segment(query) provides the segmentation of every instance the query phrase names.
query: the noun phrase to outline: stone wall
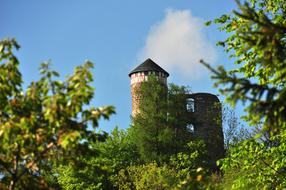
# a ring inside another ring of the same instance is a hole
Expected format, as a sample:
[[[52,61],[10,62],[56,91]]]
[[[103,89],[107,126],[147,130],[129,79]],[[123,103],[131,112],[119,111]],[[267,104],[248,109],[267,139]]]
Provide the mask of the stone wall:
[[[155,76],[160,83],[167,87],[167,75],[163,73],[159,72],[151,71],[147,71],[149,72],[142,72],[134,73],[130,76],[131,80],[131,88],[132,106],[132,116],[135,116],[139,111],[139,98],[136,94],[137,89],[140,88],[140,84],[143,82],[148,81],[148,77],[152,75],[153,76]]]
[[[201,139],[205,142],[209,158],[209,162],[214,170],[216,167],[216,161],[224,157],[224,141],[222,127],[222,111],[221,105],[219,99],[215,95],[207,93],[196,93],[188,96],[194,100],[194,111],[190,113],[190,119],[194,126],[194,133],[195,137]]]

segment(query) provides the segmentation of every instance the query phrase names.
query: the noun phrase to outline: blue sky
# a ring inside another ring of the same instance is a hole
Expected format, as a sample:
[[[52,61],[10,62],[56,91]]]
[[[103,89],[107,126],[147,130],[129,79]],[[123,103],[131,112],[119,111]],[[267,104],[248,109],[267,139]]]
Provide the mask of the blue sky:
[[[129,127],[131,109],[130,82],[128,76],[129,71],[149,56],[170,73],[168,81],[181,85],[189,85],[193,92],[209,92],[217,94],[216,90],[212,88],[212,84],[207,70],[197,65],[196,59],[202,58],[210,61],[213,65],[222,64],[230,64],[226,54],[219,48],[215,47],[215,42],[226,37],[224,33],[219,32],[214,25],[208,28],[202,26],[203,22],[217,17],[234,9],[235,5],[234,1],[224,0],[158,0],[154,1],[146,0],[142,1],[128,0],[107,0],[103,1],[95,0],[51,0],[47,1],[39,0],[0,0],[1,24],[0,39],[7,37],[15,37],[20,44],[22,48],[16,53],[21,63],[21,70],[26,84],[39,78],[38,68],[40,63],[50,59],[53,63],[52,67],[64,76],[72,73],[74,67],[81,64],[86,60],[90,60],[95,63],[94,76],[95,96],[92,104],[96,106],[105,105],[112,105],[116,107],[117,114],[113,116],[109,122],[100,122],[101,129],[109,131],[115,127],[125,128]]]

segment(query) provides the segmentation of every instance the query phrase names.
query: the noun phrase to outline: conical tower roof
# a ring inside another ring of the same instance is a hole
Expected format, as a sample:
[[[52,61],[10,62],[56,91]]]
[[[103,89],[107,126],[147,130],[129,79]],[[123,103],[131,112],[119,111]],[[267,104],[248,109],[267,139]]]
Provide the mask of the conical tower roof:
[[[129,73],[129,77],[134,73],[140,72],[151,71],[155,71],[165,73],[167,76],[168,78],[169,74],[169,73],[162,68],[149,58],[146,60],[141,64],[134,69]]]

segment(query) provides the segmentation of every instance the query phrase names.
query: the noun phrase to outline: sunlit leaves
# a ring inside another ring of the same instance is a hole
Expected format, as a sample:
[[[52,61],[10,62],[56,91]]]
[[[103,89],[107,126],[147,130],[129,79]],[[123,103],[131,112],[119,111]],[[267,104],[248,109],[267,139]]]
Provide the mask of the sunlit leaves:
[[[219,68],[215,74],[214,79],[217,79],[216,85],[227,84],[222,88],[221,92],[228,96],[228,100],[233,104],[240,100],[250,102],[250,106],[246,109],[251,113],[254,114],[260,118],[253,120],[253,125],[257,121],[266,119],[265,125],[270,123],[276,127],[281,119],[286,122],[285,117],[286,111],[284,101],[285,97],[282,88],[285,87],[286,69],[286,39],[285,41],[286,31],[285,22],[286,18],[283,12],[278,12],[285,9],[285,1],[279,0],[276,5],[268,2],[270,1],[252,1],[252,7],[258,6],[260,8],[254,9],[247,4],[237,4],[240,10],[229,16],[223,16],[215,20],[215,23],[220,23],[223,30],[227,32],[232,31],[231,35],[224,41],[218,44],[225,47],[226,51],[231,53],[230,57],[233,57],[235,63],[240,64],[240,67],[226,72],[223,68]],[[252,114],[247,120],[251,121]],[[269,101],[274,101],[270,105]],[[230,25],[227,23],[233,23]]]
[[[251,125],[262,124],[263,130],[252,139],[245,140],[238,145],[231,148],[228,157],[222,161],[222,168],[225,173],[223,184],[223,188],[228,189],[282,189],[286,187],[285,181],[285,171],[286,167],[285,156],[286,107],[285,101],[286,97],[286,90],[285,86],[286,80],[286,17],[285,13],[286,7],[286,0],[275,0],[271,1],[263,0],[250,0],[249,3],[241,3],[237,1],[239,11],[236,11],[227,18],[223,16],[214,21],[220,25],[219,29],[224,31],[229,34],[228,38],[218,44],[224,47],[226,52],[230,53],[230,58],[239,66],[235,69],[228,71],[221,67],[216,70],[212,68],[204,62],[202,63],[212,70],[214,74],[213,78],[216,80],[215,86],[221,87],[220,92],[226,95],[228,101],[234,105],[239,101],[247,104],[246,111],[248,114],[243,118]],[[266,139],[263,137],[266,133]]]
[[[224,158],[222,165],[222,169],[226,172],[225,177],[226,181],[232,179],[232,189],[243,189],[253,187],[258,188],[275,189],[281,189],[285,186],[286,176],[284,171],[286,163],[284,156],[286,150],[284,144],[280,146],[276,147],[267,147],[263,144],[252,140],[248,140],[243,142],[238,146],[231,149],[230,157]],[[231,188],[227,186],[226,188]]]
[[[42,63],[40,69],[41,79],[32,83],[23,91],[21,74],[18,68],[19,63],[13,52],[14,47],[18,50],[19,46],[14,39],[10,40],[8,39],[0,42],[0,146],[0,172],[4,177],[7,187],[10,179],[12,185],[18,182],[27,175],[38,175],[42,166],[49,167],[60,157],[68,156],[72,151],[77,149],[83,141],[90,138],[91,130],[98,126],[98,121],[100,118],[109,119],[109,116],[115,112],[114,107],[110,106],[95,108],[88,106],[92,99],[94,94],[94,88],[91,83],[93,79],[91,71],[93,64],[88,61],[81,66],[76,67],[73,74],[69,76],[66,80],[59,80],[60,76],[57,72],[50,69],[50,61]],[[13,189],[15,186],[9,187]]]

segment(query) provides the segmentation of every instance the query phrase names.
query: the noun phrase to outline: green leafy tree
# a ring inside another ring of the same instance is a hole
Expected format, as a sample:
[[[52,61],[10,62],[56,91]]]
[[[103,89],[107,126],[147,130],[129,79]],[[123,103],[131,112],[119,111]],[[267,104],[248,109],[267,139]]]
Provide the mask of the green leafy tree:
[[[223,106],[222,117],[223,124],[224,142],[226,151],[233,146],[237,145],[240,142],[253,137],[254,135],[254,130],[250,131],[250,129],[247,129],[247,127],[241,124],[240,119],[239,119],[235,112],[235,110],[230,107],[226,105]],[[257,127],[257,129],[257,134],[259,131]]]
[[[54,173],[58,174],[57,178],[61,186],[65,189],[118,189],[117,184],[117,177],[120,170],[125,169],[131,165],[135,165],[140,163],[140,157],[135,146],[130,139],[130,136],[127,131],[120,130],[116,127],[107,137],[101,140],[97,140],[92,142],[90,140],[89,145],[90,149],[86,152],[79,156],[78,156],[76,161],[65,164],[66,163],[61,164],[60,167],[56,167]]]
[[[149,77],[147,82],[143,82],[140,86],[136,91],[139,99],[139,111],[133,119],[132,127],[131,131],[133,140],[137,147],[142,159],[145,161],[161,161],[166,159],[166,156],[169,150],[168,145],[172,142],[170,142],[172,130],[167,126],[167,88],[162,84],[154,77]]]
[[[131,165],[136,165],[141,163],[140,156],[137,150],[136,145],[132,142],[131,137],[129,131],[120,130],[116,127],[110,134],[105,142],[96,143],[95,146],[95,150],[98,150],[100,154],[99,156],[100,158],[105,160],[105,162],[103,162],[109,169],[110,170],[108,178],[110,182],[114,185],[115,181],[115,179],[119,171],[126,168]]]
[[[183,86],[182,87],[172,84],[170,84],[168,89],[154,77],[149,77],[147,81],[142,83],[136,92],[139,98],[139,113],[137,113],[133,119],[133,124],[131,131],[134,141],[137,146],[142,159],[146,161],[159,161],[159,162],[168,160],[169,156],[186,149],[186,145],[192,138],[192,131],[188,130],[187,126],[190,122],[190,115],[186,108],[186,103],[188,96],[188,88]]]
[[[285,178],[286,180],[285,171],[285,165],[286,165],[284,153],[285,153],[285,144],[277,147],[273,147],[269,148],[266,144],[261,143],[254,139],[241,142],[238,146],[235,146],[230,149],[229,156],[222,161],[222,168],[225,173],[224,174],[223,181],[222,185],[224,189],[283,189],[286,187]]]
[[[194,140],[187,143],[187,148],[184,152],[180,152],[172,156],[171,155],[169,166],[175,170],[177,174],[178,180],[177,189],[206,189],[208,186],[209,176],[209,172],[208,170],[210,166],[208,162],[208,159],[206,146],[203,141],[196,141]]]
[[[218,42],[218,45],[224,46],[226,51],[231,53],[230,57],[235,59],[235,63],[240,67],[229,71],[220,66],[217,71],[211,68],[214,73],[214,77],[217,81],[216,86],[225,83],[226,87],[222,88],[221,92],[227,96],[227,100],[233,104],[240,100],[249,104],[246,110],[251,114],[245,117],[252,125],[259,124],[262,120],[265,129],[269,129],[273,133],[285,128],[286,119],[285,108],[285,82],[286,78],[285,59],[286,54],[285,41],[285,0],[266,1],[264,0],[251,0],[250,3],[242,4],[238,3],[241,12],[234,11],[234,14],[224,15],[213,22],[221,24],[220,30],[225,31],[231,35],[224,41]]]
[[[100,155],[95,153],[90,154],[86,154],[77,156],[75,162],[64,163],[55,168],[53,172],[57,174],[56,180],[57,180],[61,188],[69,190],[83,190],[87,189],[90,190],[111,189],[113,187],[108,178],[112,171],[109,165],[104,164],[109,161],[104,158],[100,157]]]
[[[286,167],[285,156],[286,152],[286,148],[285,144],[286,140],[286,90],[285,86],[286,74],[286,26],[286,0],[275,0],[271,1],[263,0],[251,0],[243,4],[237,1],[239,9],[232,14],[224,15],[213,22],[220,24],[220,30],[227,32],[230,35],[227,39],[218,43],[225,48],[237,65],[237,68],[229,71],[222,67],[215,70],[202,61],[202,63],[211,69],[214,74],[213,78],[217,80],[216,85],[221,85],[221,92],[226,95],[229,102],[235,104],[238,100],[248,104],[246,110],[249,114],[244,117],[249,123],[251,127],[258,124],[262,124],[262,132],[252,139],[246,140],[230,150],[230,156],[222,161],[222,168],[225,172],[224,181],[230,185],[225,189],[282,189],[286,187],[286,177],[285,173]],[[261,142],[260,136],[266,133],[268,134],[268,142]]]
[[[188,143],[188,152],[181,152],[177,154],[172,156],[168,164],[166,163],[159,165],[153,162],[141,165],[136,165],[130,166],[122,170],[118,173],[116,182],[119,189],[135,189],[139,190],[148,189],[169,189],[173,190],[186,189],[205,189],[209,186],[208,183],[208,178],[206,167],[206,151],[204,143],[200,141],[201,142],[192,142]]]
[[[173,189],[178,181],[178,179],[176,176],[176,172],[167,166],[168,165],[159,166],[155,163],[149,163],[144,165],[130,166],[125,169],[126,170],[121,170],[118,175],[117,186],[118,184],[119,189],[125,190],[134,189],[139,190],[156,189],[160,190],[167,189]]]
[[[169,146],[173,148],[172,153],[177,153],[188,149],[187,144],[189,142],[194,139],[193,130],[187,127],[192,125],[190,114],[187,109],[186,107],[187,103],[187,99],[189,98],[189,88],[185,86],[179,86],[172,83],[168,85],[168,105],[167,111],[168,109],[167,125],[171,128],[172,132],[172,144]]]
[[[25,91],[22,86],[22,79],[21,74],[18,68],[19,62],[13,53],[14,48],[20,48],[16,41],[7,39],[0,42],[0,160],[1,186],[4,189],[26,188],[20,185],[28,183],[27,179],[33,179],[40,189],[40,184],[44,184],[45,179],[43,175],[53,164],[62,159],[71,160],[75,155],[79,155],[88,146],[83,142],[93,138],[97,134],[92,130],[87,129],[98,127],[98,120],[103,116],[106,120],[114,112],[114,108],[110,106],[96,108],[94,107],[87,107],[94,95],[94,89],[91,85],[93,78],[90,70],[93,66],[92,62],[87,62],[81,66],[75,68],[74,74],[68,77],[65,81],[55,80],[59,75],[58,73],[49,69],[49,63],[43,63],[40,68],[41,76],[40,81],[32,82]]]

